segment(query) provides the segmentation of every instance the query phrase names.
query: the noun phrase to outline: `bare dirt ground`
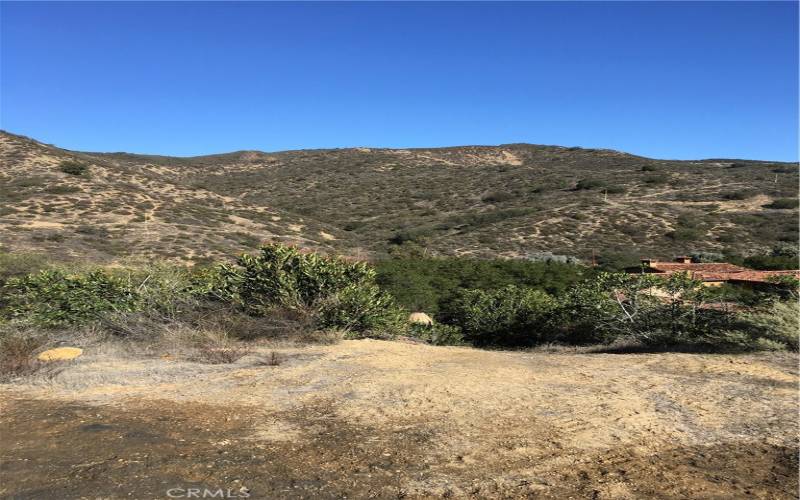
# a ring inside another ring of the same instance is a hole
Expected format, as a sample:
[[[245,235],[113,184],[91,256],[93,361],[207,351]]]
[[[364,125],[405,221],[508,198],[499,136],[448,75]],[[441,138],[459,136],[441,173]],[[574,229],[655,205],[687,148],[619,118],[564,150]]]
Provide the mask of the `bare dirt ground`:
[[[331,346],[265,348],[230,365],[205,365],[170,359],[142,359],[116,351],[91,351],[54,375],[3,385],[1,497],[7,498],[165,498],[195,488],[260,498],[765,498],[796,498],[798,489],[797,360],[795,355],[595,354],[499,352],[376,341],[347,341]],[[271,350],[278,350],[283,361],[275,367],[264,362]]]

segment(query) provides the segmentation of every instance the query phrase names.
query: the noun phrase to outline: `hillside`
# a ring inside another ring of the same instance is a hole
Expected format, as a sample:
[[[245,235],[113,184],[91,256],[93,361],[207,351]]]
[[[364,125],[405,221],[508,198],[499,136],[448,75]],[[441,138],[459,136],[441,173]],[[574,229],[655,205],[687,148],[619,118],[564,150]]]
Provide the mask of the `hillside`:
[[[798,210],[786,200],[769,209],[774,200],[797,197],[798,164],[721,159],[690,161],[655,160],[615,151],[521,144],[420,149],[367,149],[306,150],[269,153],[250,151],[189,158],[113,153],[72,152],[5,132],[0,134],[0,244],[4,250],[45,251],[56,257],[88,257],[94,260],[114,261],[127,256],[158,256],[196,262],[254,248],[262,241],[289,242],[316,250],[376,258],[407,242],[426,247],[433,254],[520,257],[544,251],[587,258],[615,253],[664,257],[694,251],[733,251],[744,254],[763,251],[782,241],[798,241]],[[60,165],[69,160],[88,166],[88,172],[78,175],[61,172]]]

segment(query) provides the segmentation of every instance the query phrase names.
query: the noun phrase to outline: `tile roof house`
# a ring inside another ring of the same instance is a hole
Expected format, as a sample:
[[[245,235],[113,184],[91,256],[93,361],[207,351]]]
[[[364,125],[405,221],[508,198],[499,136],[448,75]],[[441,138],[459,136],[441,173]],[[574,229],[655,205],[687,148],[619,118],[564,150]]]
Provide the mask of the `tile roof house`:
[[[673,262],[664,262],[647,259],[642,259],[641,267],[628,269],[627,272],[644,273],[650,273],[668,275],[678,272],[688,273],[694,279],[702,281],[704,285],[715,286],[728,282],[732,283],[753,285],[770,283],[770,279],[777,276],[793,276],[800,279],[800,270],[776,271],[758,271],[728,263],[693,263],[690,257],[681,256],[676,258]]]

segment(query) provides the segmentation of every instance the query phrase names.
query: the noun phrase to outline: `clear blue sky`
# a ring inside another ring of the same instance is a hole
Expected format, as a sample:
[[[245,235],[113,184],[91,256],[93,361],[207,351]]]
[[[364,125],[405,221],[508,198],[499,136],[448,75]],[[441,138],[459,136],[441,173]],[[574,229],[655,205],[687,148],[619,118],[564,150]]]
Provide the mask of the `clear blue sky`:
[[[354,146],[415,147],[522,142],[612,148],[659,158],[733,157],[795,161],[798,157],[798,6],[797,2],[541,3],[1,3],[0,128],[71,149],[189,155],[245,149],[274,150]]]

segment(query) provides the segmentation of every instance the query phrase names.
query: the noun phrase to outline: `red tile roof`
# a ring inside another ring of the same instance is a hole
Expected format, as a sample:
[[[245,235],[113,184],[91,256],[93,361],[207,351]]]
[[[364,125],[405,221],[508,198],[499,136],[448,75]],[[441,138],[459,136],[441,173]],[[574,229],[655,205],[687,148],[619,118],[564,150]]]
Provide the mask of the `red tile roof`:
[[[695,272],[724,273],[749,271],[749,269],[731,264],[727,263],[688,263],[666,262],[651,262],[649,267],[655,270],[668,273],[686,271]]]
[[[735,281],[759,282],[768,283],[770,278],[782,276],[792,276],[800,280],[800,270],[789,270],[787,271],[746,271],[729,275],[728,280]]]
[[[652,261],[645,268],[660,274],[672,274],[678,272],[688,272],[693,279],[709,282],[714,281],[730,281],[768,283],[770,278],[777,276],[793,276],[800,279],[800,270],[774,271],[758,271],[727,263],[694,263],[660,262]]]

